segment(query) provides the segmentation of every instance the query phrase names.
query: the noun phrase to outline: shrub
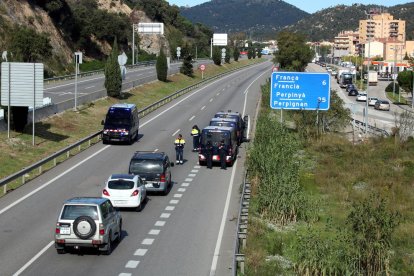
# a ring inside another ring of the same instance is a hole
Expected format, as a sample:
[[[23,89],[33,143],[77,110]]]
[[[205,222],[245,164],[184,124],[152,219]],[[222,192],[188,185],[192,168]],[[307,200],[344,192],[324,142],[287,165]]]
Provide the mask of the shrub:
[[[104,85],[107,91],[107,95],[111,97],[119,97],[121,93],[122,87],[122,79],[120,67],[117,60],[118,58],[118,51],[117,40],[115,39],[113,46],[112,51],[107,60],[104,73],[105,73],[105,80]]]
[[[391,83],[389,83],[385,89],[386,92],[393,92],[393,88],[394,90],[393,85],[394,85],[392,81]],[[398,83],[395,83],[395,91],[398,95],[399,91],[400,87],[399,87]]]
[[[166,82],[167,80],[168,72],[168,68],[167,59],[165,55],[163,50],[163,46],[161,46],[160,52],[157,58],[156,65],[157,79],[161,81]]]

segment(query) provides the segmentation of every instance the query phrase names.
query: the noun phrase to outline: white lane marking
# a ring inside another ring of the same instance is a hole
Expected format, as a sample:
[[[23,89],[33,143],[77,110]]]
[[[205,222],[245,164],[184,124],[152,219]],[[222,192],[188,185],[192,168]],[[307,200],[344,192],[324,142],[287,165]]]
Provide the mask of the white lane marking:
[[[168,206],[164,209],[167,211],[173,211],[175,208],[175,206]]]
[[[162,218],[169,218],[171,214],[169,213],[163,213],[159,216]]]
[[[178,204],[179,202],[179,200],[170,200],[169,204]]]
[[[147,249],[140,248],[136,250],[134,254],[136,256],[143,256],[147,253],[148,249]]]
[[[220,94],[220,92],[219,92],[215,95],[219,96]]]
[[[158,148],[153,151],[154,153],[158,151],[159,149]]]
[[[179,128],[177,131],[172,134],[172,136],[176,136],[177,134],[180,130]]]
[[[148,234],[151,235],[159,235],[160,231],[159,229],[151,229]]]
[[[248,90],[253,83],[259,78],[266,73],[268,73],[268,71],[265,71],[252,81],[249,86],[248,86],[244,92],[245,97],[244,102],[243,111],[242,116],[244,117],[246,109],[247,100]]]
[[[136,268],[139,264],[140,262],[139,261],[129,260],[125,266],[125,268]]]
[[[180,188],[176,191],[180,192],[184,192],[187,190],[184,188]]]
[[[189,120],[190,121],[192,121],[195,117],[196,116],[192,116]]]
[[[225,224],[227,220],[228,211],[231,198],[231,193],[234,182],[234,180],[237,164],[237,159],[236,161],[233,165],[232,173],[231,175],[230,184],[228,188],[227,193],[225,205],[222,216],[222,218],[215,248],[212,262],[210,270],[210,276],[214,276],[216,272],[218,259],[223,236],[224,228]]]
[[[164,226],[166,222],[164,221],[157,221],[155,224],[155,226],[159,227],[163,227]]]
[[[117,276],[130,276],[133,274],[129,273],[121,273]]]
[[[198,165],[195,165],[194,168],[196,169],[200,169],[202,167]]]
[[[194,179],[191,178],[186,178],[185,181],[190,182]]]
[[[190,171],[193,173],[196,173],[200,171],[198,169],[194,169]]]
[[[51,241],[31,259],[22,267],[15,273],[14,272],[13,276],[17,276],[19,275],[34,262],[47,250],[53,245],[55,241]]]
[[[87,89],[88,89],[96,87],[94,86],[90,86],[88,87],[84,88]]]
[[[154,241],[154,239],[147,238],[143,240],[142,243],[144,245],[152,245],[152,244]]]
[[[197,175],[195,174],[190,174],[187,176],[191,177],[195,177]]]
[[[207,107],[205,106],[204,106],[200,109],[203,110]]]
[[[111,145],[106,146],[90,156],[80,162],[57,176],[39,187],[26,195],[15,201],[1,210],[0,211],[0,215],[7,211],[8,210],[26,199],[39,191],[43,189],[55,181],[73,170],[89,160],[108,148]]]
[[[58,88],[67,86],[74,85],[74,81],[73,83],[70,83],[61,85],[48,88],[44,88],[44,90],[48,90]],[[105,77],[100,77],[98,78],[88,79],[86,80],[76,82],[79,84],[80,83],[96,80],[104,78]]]
[[[188,187],[190,183],[182,183],[181,186],[184,187]]]
[[[182,198],[183,195],[181,194],[174,194],[174,198]]]
[[[208,101],[211,102],[213,101],[213,98],[212,98]]]

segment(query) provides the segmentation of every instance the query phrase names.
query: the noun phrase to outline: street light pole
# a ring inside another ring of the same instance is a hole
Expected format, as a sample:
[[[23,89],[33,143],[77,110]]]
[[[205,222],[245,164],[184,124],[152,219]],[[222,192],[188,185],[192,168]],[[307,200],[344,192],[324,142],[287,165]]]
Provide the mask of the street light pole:
[[[368,133],[368,109],[369,95],[369,91],[370,75],[369,73],[371,60],[370,53],[370,48],[371,36],[369,36],[368,39],[368,57],[367,76],[367,80],[366,99],[366,110],[365,114],[366,116],[365,131],[366,136]],[[368,17],[369,22],[368,20],[369,26],[371,22],[371,15],[370,13],[366,13]]]
[[[394,61],[393,72],[392,76],[393,80],[393,99],[395,96],[395,77],[396,65],[396,61],[397,57],[396,56],[397,46],[395,45],[393,49],[394,51]]]
[[[400,48],[400,52],[401,64],[402,62],[402,45],[399,46],[401,46]],[[400,103],[401,101],[400,102],[401,92],[399,88],[399,94],[398,92],[399,98],[398,102]]]

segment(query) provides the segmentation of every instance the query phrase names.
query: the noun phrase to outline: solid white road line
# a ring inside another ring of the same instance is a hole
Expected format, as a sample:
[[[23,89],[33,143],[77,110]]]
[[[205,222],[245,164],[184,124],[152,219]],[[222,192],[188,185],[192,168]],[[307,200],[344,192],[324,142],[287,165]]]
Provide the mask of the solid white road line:
[[[210,276],[214,276],[216,272],[218,259],[220,251],[223,236],[225,224],[227,219],[227,215],[231,198],[231,193],[234,182],[234,180],[237,164],[237,159],[236,161],[233,165],[233,168],[231,176],[230,183],[228,188],[226,200],[225,205],[223,212],[218,236],[216,244],[212,262],[210,270]]]
[[[179,128],[177,131],[172,134],[172,136],[176,136],[177,134],[180,130]]]
[[[248,90],[253,83],[259,78],[266,73],[270,73],[267,71],[265,71],[252,81],[248,87],[246,89],[243,94],[245,95],[243,110],[242,116],[244,117],[246,109],[247,100]]]
[[[43,189],[58,179],[70,172],[84,163],[97,155],[111,146],[108,145],[103,148],[88,157],[80,162],[57,176],[39,187],[31,192],[20,198],[1,210],[0,211],[0,215],[7,211],[8,210],[26,199],[32,195]]]
[[[148,249],[144,249],[140,248],[136,250],[134,254],[136,256],[143,256],[147,253]]]
[[[51,241],[31,259],[22,267],[15,273],[14,272],[13,276],[17,276],[21,274],[22,272],[34,262],[47,250],[54,244],[54,241]]]

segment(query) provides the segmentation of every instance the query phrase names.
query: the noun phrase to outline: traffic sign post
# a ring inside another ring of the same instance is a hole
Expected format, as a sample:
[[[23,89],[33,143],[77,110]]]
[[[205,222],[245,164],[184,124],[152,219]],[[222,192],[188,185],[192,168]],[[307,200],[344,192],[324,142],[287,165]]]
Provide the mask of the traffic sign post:
[[[203,73],[205,69],[205,65],[203,64],[201,64],[200,67],[200,69],[202,73],[202,80],[203,78]]]
[[[330,106],[330,77],[328,73],[289,72],[273,72],[271,78],[270,105],[272,109],[310,110],[328,110]]]
[[[181,47],[177,47],[176,49],[177,53],[176,51],[177,57],[179,60],[181,53]]]

